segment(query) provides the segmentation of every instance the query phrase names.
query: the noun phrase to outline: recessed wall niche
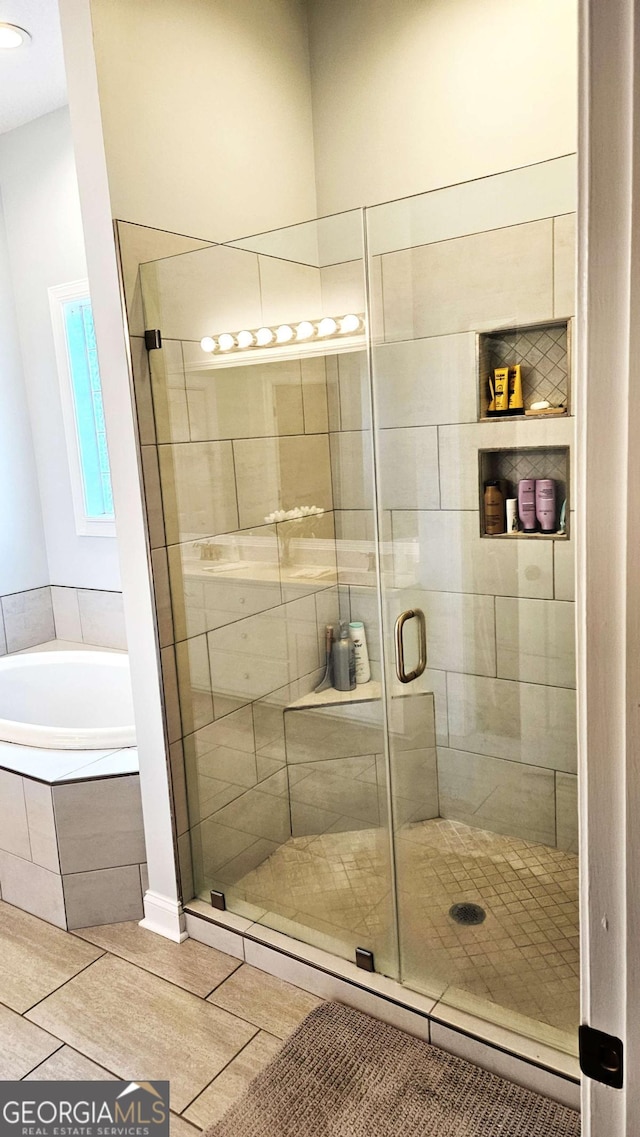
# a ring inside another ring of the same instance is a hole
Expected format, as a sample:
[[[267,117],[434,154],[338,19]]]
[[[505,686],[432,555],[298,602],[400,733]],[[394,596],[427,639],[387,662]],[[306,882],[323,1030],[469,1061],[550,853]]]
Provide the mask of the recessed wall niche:
[[[554,407],[563,406],[565,415],[570,412],[571,338],[571,320],[564,320],[494,330],[478,334],[477,353],[478,367],[479,421],[502,421],[506,418],[521,418],[523,414],[515,415],[488,415],[490,397],[489,379],[496,368],[520,364],[522,371],[523,403],[528,417],[539,417],[528,409],[535,403],[546,400]],[[540,417],[548,417],[549,412],[540,412]]]
[[[490,539],[567,540],[569,536],[570,503],[569,498],[569,478],[570,470],[569,447],[540,447],[485,450],[479,451],[479,492],[481,536]],[[556,521],[558,525],[562,505],[566,500],[566,533],[519,532],[515,533],[487,534],[485,530],[484,490],[486,482],[495,479],[502,484],[505,499],[518,497],[518,483],[524,479],[553,479],[556,489]]]

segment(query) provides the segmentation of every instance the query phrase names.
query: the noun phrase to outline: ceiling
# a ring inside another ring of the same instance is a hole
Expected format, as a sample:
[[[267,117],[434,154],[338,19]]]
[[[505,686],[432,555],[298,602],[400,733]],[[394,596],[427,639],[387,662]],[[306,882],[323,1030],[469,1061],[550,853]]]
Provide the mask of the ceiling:
[[[66,84],[57,0],[0,0],[0,21],[13,23],[27,30],[33,36],[30,44],[17,50],[0,52],[0,133],[6,132],[65,104],[67,100]]]

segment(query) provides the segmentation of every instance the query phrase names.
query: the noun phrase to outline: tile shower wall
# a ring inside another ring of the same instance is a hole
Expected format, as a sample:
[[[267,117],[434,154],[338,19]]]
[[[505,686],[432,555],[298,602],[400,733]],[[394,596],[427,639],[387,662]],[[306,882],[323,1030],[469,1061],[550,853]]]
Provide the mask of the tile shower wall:
[[[124,650],[126,646],[122,593],[88,589],[78,589],[71,587],[46,586],[0,597],[0,655],[26,649],[56,639]]]
[[[317,359],[210,370],[195,338],[204,332],[194,327],[193,305],[188,312],[178,302],[162,322],[163,348],[147,355],[142,338],[132,336],[132,358],[156,596],[183,894],[193,895],[188,832],[192,827],[196,886],[213,879],[230,884],[265,858],[292,833],[287,788],[283,708],[317,684],[321,666],[320,626],[339,615],[324,361]],[[231,255],[243,323],[277,319],[278,289],[291,290],[291,280],[275,280],[269,258],[261,258],[262,279],[256,274],[257,257],[221,250],[222,258]],[[268,513],[312,503],[326,510],[316,521],[266,524]],[[198,275],[183,287],[200,295],[205,277],[208,288],[217,266],[209,262],[198,292]],[[128,226],[121,226],[121,249],[135,258]],[[292,266],[298,284],[306,285],[314,272]],[[130,318],[137,304],[133,282],[128,295]],[[219,316],[236,324],[231,310]]]
[[[194,280],[210,289],[220,267],[209,260],[210,273],[199,278],[197,265],[178,297],[171,281],[172,303],[163,309],[161,267],[156,307],[163,334],[163,348],[146,353],[142,337],[132,336],[132,358],[156,596],[183,889],[191,895],[193,868],[197,888],[215,879],[222,888],[250,871],[290,837],[381,822],[386,802],[380,697],[365,705],[376,736],[364,765],[359,744],[353,744],[362,708],[310,711],[297,719],[307,724],[315,759],[294,767],[285,738],[285,709],[312,690],[323,672],[324,626],[349,612],[349,592],[338,588],[334,498],[336,481],[332,456],[342,432],[329,430],[328,395],[336,368],[335,359],[319,357],[211,369],[193,336],[202,332],[183,297],[195,291]],[[362,264],[342,278],[335,265],[323,281],[318,270],[222,249],[226,273],[244,284],[241,316],[227,311],[228,326],[313,314],[323,302],[327,311],[364,308]],[[432,739],[433,701],[420,700],[425,725],[418,743],[409,714],[396,713],[403,750],[404,797],[394,807],[422,818],[436,815],[436,760]],[[317,505],[326,511],[318,518],[272,524],[265,517],[298,504]],[[335,717],[346,738],[338,758],[317,738]],[[351,481],[359,480],[360,503],[371,509],[371,477],[354,468]],[[424,788],[416,800],[408,789],[408,770],[425,766]],[[340,366],[362,376],[367,355],[341,356]],[[189,826],[196,864],[188,864]],[[127,226],[121,226],[121,247],[126,246]]]
[[[392,537],[393,563],[385,566],[390,611],[394,611],[394,587],[402,587],[402,606],[421,605],[428,617],[429,669],[419,683],[434,692],[438,735],[438,775],[440,815],[483,828],[576,851],[576,759],[573,561],[574,527],[569,541],[493,541],[481,539],[478,509],[478,453],[487,448],[573,446],[573,419],[477,422],[476,332],[573,316],[574,216],[570,215],[385,254],[376,260],[383,287],[374,313],[374,366],[378,424],[381,429],[382,502]],[[394,455],[399,456],[392,479],[386,470]],[[429,493],[422,492],[423,473],[428,470]]]
[[[417,684],[435,697],[440,816],[577,852],[573,515],[570,541],[491,541],[480,538],[478,478],[480,449],[573,446],[573,418],[479,422],[476,333],[574,315],[574,215],[568,215],[384,254],[372,259],[374,367],[381,502],[382,563],[389,628],[402,607],[419,606],[426,612],[428,628],[428,668]],[[344,356],[329,371],[329,404],[339,580],[354,617],[376,627],[373,517],[367,503],[369,414],[365,375]]]

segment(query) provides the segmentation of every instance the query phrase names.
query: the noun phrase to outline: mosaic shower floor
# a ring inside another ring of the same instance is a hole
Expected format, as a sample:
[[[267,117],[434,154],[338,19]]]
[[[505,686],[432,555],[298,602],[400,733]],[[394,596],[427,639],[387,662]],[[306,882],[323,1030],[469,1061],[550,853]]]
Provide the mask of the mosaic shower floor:
[[[484,1000],[571,1036],[577,1031],[579,986],[578,856],[549,847],[476,829],[455,821],[437,819],[406,825],[398,832],[396,844],[403,980],[412,988],[444,996],[464,1009],[481,1013]],[[286,914],[289,926],[311,927],[319,933],[318,947],[333,939],[348,946],[368,947],[375,952],[377,964],[392,957],[389,936],[392,923],[387,832],[379,828],[292,838],[232,887],[233,897],[268,910],[263,922],[276,926],[276,913]],[[483,923],[469,926],[456,923],[449,914],[452,904],[477,903],[487,912]]]

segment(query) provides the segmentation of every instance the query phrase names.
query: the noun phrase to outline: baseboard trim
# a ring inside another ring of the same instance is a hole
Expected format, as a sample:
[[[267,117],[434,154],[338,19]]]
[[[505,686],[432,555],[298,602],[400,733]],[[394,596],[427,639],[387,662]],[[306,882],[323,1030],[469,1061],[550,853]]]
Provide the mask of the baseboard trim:
[[[145,915],[138,925],[175,942],[181,943],[188,938],[182,906],[178,901],[147,889],[144,895],[143,902]]]

